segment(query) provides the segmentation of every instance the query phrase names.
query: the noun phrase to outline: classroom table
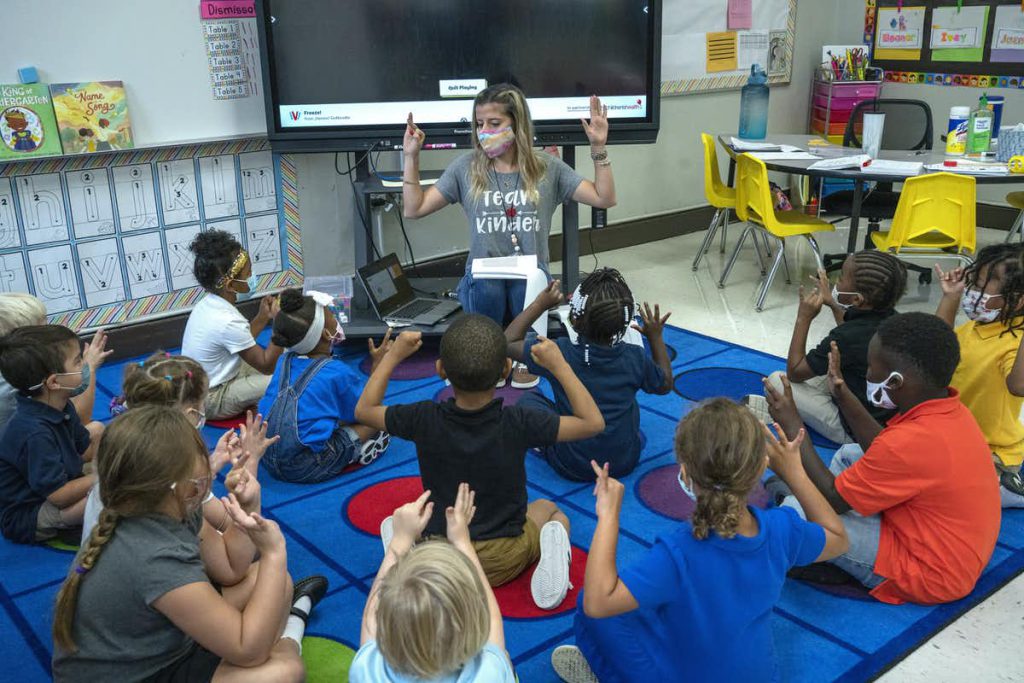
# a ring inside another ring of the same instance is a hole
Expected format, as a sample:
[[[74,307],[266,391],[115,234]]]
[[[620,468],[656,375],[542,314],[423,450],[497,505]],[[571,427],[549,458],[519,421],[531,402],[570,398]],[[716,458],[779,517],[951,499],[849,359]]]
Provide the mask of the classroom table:
[[[846,253],[857,252],[857,244],[861,205],[864,194],[864,183],[873,181],[896,183],[904,182],[909,176],[886,174],[872,174],[869,166],[867,171],[852,169],[834,170],[812,169],[807,168],[817,160],[765,160],[766,167],[773,171],[819,178],[836,178],[854,180],[850,229]],[[837,145],[827,144],[820,136],[805,134],[781,134],[769,136],[761,142],[779,145],[790,145],[813,154],[816,149],[845,149]],[[905,151],[901,150],[881,150],[877,158],[885,160],[922,163],[926,165],[939,164],[952,157],[947,157],[942,150]],[[974,175],[977,184],[1001,184],[1024,183],[1024,175],[1009,174],[1005,175]],[[729,186],[733,186],[737,153],[732,148],[730,143],[735,134],[720,134],[717,138],[730,157]],[[860,150],[846,147],[851,155],[859,154]],[[865,248],[871,248],[866,239]]]

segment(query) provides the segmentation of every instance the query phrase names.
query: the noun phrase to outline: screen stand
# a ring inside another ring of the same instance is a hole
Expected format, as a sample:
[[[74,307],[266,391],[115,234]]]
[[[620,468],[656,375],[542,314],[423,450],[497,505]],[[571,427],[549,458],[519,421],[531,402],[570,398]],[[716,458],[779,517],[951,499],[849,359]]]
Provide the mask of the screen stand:
[[[568,296],[574,291],[579,281],[579,204],[570,198],[562,206],[563,210],[562,233],[562,284],[563,292]],[[571,168],[575,168],[575,146],[565,145],[562,149],[562,160]]]

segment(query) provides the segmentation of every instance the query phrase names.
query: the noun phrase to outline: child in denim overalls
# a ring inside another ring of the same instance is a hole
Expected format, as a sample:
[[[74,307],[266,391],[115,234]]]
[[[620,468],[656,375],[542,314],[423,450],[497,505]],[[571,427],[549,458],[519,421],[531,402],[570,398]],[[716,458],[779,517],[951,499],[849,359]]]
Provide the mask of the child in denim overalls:
[[[268,436],[280,435],[280,439],[267,450],[262,462],[274,478],[295,483],[315,483],[334,477],[352,463],[370,464],[385,451],[390,440],[387,434],[356,423],[354,410],[364,383],[349,366],[331,356],[332,347],[345,338],[337,319],[323,303],[297,289],[288,289],[280,295],[280,312],[274,322],[272,341],[286,349],[276,368],[268,389],[258,408],[269,424]],[[370,351],[375,363],[389,347],[389,338],[378,348],[370,341]]]

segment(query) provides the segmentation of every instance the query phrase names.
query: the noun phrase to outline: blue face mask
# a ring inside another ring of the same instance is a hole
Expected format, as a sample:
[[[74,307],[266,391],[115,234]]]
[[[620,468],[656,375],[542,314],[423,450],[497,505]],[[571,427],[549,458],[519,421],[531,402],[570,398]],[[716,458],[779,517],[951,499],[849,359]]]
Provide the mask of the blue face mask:
[[[258,276],[254,275],[251,275],[244,280],[234,280],[237,282],[245,282],[249,291],[245,292],[236,292],[236,301],[244,301],[253,298],[255,295],[256,289],[258,285]]]
[[[677,475],[677,479],[681,489],[685,493],[687,497],[694,501],[698,500],[697,499],[696,495],[690,487],[686,483],[682,476],[680,471]]]
[[[87,364],[83,364],[82,370],[73,372],[55,373],[57,377],[81,374],[81,379],[80,384],[74,387],[68,387],[61,384],[61,388],[71,391],[71,397],[75,397],[81,395],[88,389],[91,378],[91,367]],[[45,383],[45,381],[28,388],[30,392],[41,388]]]

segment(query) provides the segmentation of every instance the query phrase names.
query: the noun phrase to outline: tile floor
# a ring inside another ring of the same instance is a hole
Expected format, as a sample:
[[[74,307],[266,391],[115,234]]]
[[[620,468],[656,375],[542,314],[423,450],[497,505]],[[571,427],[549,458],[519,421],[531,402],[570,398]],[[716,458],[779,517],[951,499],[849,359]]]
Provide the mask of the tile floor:
[[[783,273],[778,273],[762,313],[753,310],[760,276],[749,238],[724,289],[717,289],[717,280],[741,227],[730,225],[727,254],[720,254],[715,246],[694,273],[690,265],[705,233],[701,232],[620,250],[598,253],[599,264],[620,268],[638,300],[661,303],[663,309],[672,311],[671,324],[784,357],[787,351],[796,310],[798,282],[808,282],[815,263],[805,239],[790,238],[789,260],[793,281],[787,286]],[[885,682],[977,680],[982,681],[1024,680],[1024,662],[1019,655],[1021,640],[1024,636],[1024,574],[931,639],[880,679]],[[940,294],[938,285],[921,286],[912,272],[899,310],[934,312]],[[824,252],[844,252],[848,231],[841,223],[835,233],[824,235],[819,241]],[[827,310],[814,322],[809,339],[821,339],[833,325]],[[1005,232],[979,229],[979,247],[1004,239]],[[593,256],[581,257],[580,269],[586,271],[593,269]],[[942,267],[953,268],[956,261],[948,258]]]

